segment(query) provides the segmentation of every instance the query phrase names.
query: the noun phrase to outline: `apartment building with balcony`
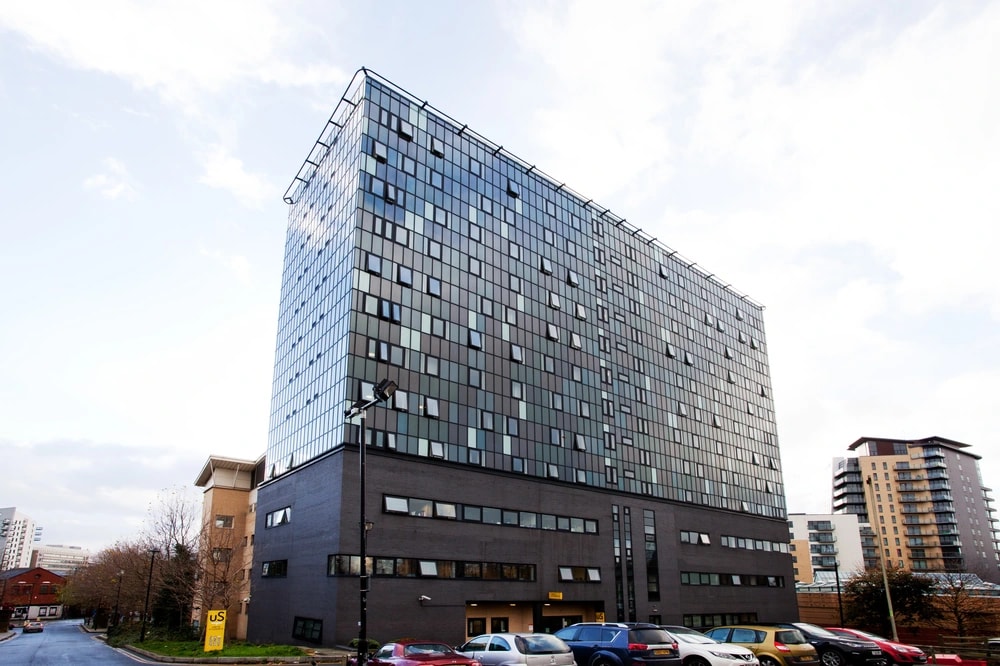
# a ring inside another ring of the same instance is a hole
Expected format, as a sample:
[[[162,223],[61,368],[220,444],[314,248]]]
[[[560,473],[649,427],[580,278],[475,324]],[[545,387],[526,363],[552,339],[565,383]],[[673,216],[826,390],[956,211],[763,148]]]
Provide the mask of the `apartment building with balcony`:
[[[22,568],[28,568],[31,564],[31,557],[35,542],[40,542],[43,528],[36,523],[34,519],[20,511],[15,507],[0,508],[0,571]]]
[[[889,564],[918,572],[975,572],[986,580],[996,581],[1000,575],[997,516],[990,488],[983,483],[979,467],[980,456],[970,452],[967,444],[939,437],[931,437],[915,440],[862,437],[848,447],[855,456],[835,459],[833,475],[833,511],[838,514],[856,514],[860,522],[870,525],[871,535],[862,535],[862,547],[866,566],[878,566],[880,552]]]
[[[819,579],[828,579],[831,575],[848,577],[865,566],[862,548],[861,525],[856,514],[805,514],[791,513],[788,520],[790,536],[790,550],[793,560],[793,572],[797,583],[811,583]]]

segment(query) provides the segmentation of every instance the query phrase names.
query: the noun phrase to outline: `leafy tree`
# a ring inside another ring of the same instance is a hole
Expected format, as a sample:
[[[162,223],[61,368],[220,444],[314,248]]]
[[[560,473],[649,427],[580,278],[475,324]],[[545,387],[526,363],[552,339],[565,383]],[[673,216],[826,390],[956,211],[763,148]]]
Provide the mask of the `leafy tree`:
[[[892,636],[892,629],[881,568],[870,568],[853,576],[845,583],[843,597],[846,620],[853,626],[863,626],[883,635]],[[900,568],[889,567],[886,572],[896,625],[914,625],[934,620],[939,614],[934,604],[934,583],[929,579]]]

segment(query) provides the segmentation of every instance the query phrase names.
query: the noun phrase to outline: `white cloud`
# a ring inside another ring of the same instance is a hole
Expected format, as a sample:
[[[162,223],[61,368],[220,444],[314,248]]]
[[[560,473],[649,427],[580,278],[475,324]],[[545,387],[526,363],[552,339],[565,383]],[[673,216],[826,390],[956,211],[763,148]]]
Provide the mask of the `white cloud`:
[[[82,3],[71,0],[55,0],[43,3],[21,0],[0,4],[0,25],[22,34],[37,49],[50,52],[73,67],[113,74],[140,88],[155,90],[163,99],[189,113],[199,113],[202,93],[217,94],[240,82],[262,82],[293,86],[344,84],[350,76],[336,66],[322,64],[298,65],[292,58],[299,33],[310,30],[309,26],[296,25],[282,3],[265,0],[221,0],[207,3],[196,0],[180,0],[164,3],[144,3],[127,0],[104,0]]]
[[[103,160],[104,171],[86,178],[83,183],[84,188],[91,191],[95,191],[105,198],[111,200],[121,199],[128,200],[136,199],[137,194],[136,188],[131,184],[132,179],[123,163],[116,159],[110,157]]]
[[[242,161],[229,154],[225,148],[217,145],[210,148],[198,156],[202,164],[203,172],[198,181],[211,187],[230,191],[245,207],[260,208],[267,202],[276,198],[280,192],[264,176],[247,172]]]
[[[966,438],[981,450],[993,445],[992,400],[973,398],[1000,369],[993,356],[968,359],[958,348],[946,352],[948,319],[957,312],[993,325],[980,336],[991,341],[1000,309],[1000,281],[992,255],[1000,209],[1000,117],[989,111],[999,106],[1000,90],[992,74],[1000,65],[994,37],[1000,27],[1000,6],[928,5],[902,11],[892,2],[872,14],[868,5],[799,3],[710,4],[580,3],[530,6],[514,23],[521,43],[548,71],[537,75],[553,89],[538,117],[538,141],[552,153],[538,161],[543,170],[623,217],[767,306],[765,315],[790,509],[829,510],[829,491],[815,492],[816,451],[828,452],[819,476],[828,479],[825,463],[861,435]]]
[[[243,284],[250,284],[251,280],[251,268],[249,260],[244,256],[227,254],[219,250],[211,250],[203,246],[199,246],[199,254],[209,258],[223,267],[230,272]]]

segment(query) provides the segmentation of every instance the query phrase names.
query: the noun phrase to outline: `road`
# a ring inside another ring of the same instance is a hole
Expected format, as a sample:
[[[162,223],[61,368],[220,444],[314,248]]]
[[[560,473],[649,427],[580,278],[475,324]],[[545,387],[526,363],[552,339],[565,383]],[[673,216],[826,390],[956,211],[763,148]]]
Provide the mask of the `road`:
[[[108,646],[94,635],[81,630],[80,622],[75,620],[60,620],[46,623],[43,633],[22,634],[19,629],[14,637],[0,643],[0,663],[4,666],[134,666],[138,663],[150,663],[136,657],[131,657]]]

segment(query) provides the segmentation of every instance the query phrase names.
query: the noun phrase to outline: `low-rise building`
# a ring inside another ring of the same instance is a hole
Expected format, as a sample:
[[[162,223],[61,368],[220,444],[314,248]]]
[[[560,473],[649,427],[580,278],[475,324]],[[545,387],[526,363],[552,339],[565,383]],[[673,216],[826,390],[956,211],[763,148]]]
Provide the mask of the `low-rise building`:
[[[12,569],[0,572],[0,626],[5,622],[13,622],[31,619],[57,619],[63,617],[63,609],[60,598],[60,594],[65,584],[65,577],[41,567]]]

